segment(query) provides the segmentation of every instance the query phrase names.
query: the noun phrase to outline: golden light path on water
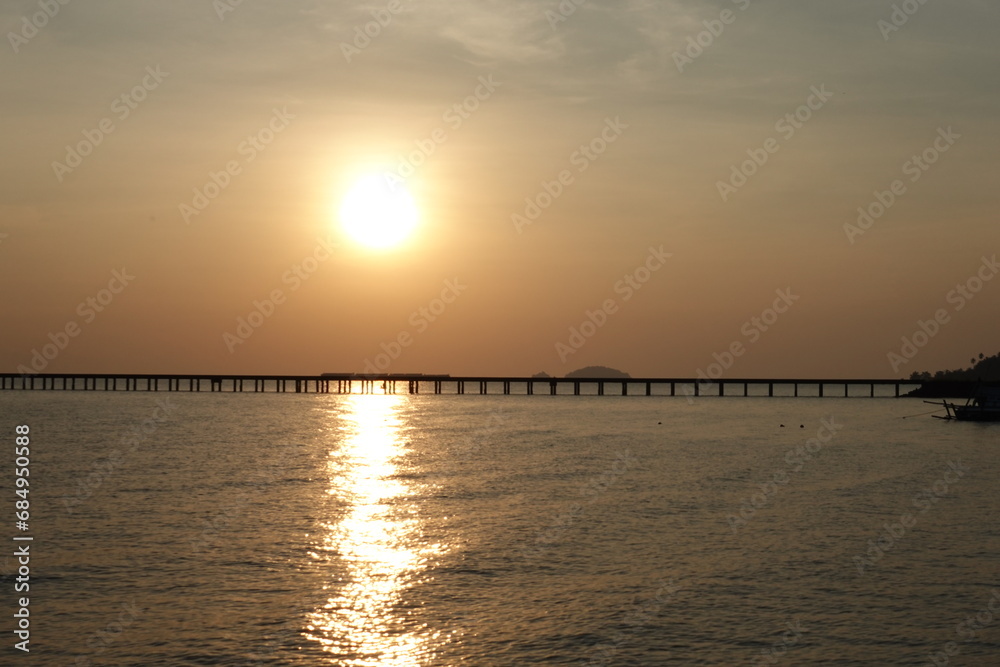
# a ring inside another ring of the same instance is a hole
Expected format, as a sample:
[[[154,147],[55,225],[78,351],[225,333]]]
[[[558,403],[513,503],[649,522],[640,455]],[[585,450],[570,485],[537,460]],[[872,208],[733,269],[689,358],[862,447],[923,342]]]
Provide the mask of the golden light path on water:
[[[420,577],[429,556],[442,550],[440,545],[422,543],[422,522],[417,505],[419,491],[400,467],[407,442],[403,440],[405,397],[389,395],[354,395],[343,397],[330,416],[337,420],[338,446],[328,453],[329,493],[343,510],[326,522],[316,558],[327,555],[339,570],[324,587],[328,603],[308,616],[306,637],[320,643],[338,665],[409,667],[424,664],[433,651],[434,634],[408,621],[405,593]]]

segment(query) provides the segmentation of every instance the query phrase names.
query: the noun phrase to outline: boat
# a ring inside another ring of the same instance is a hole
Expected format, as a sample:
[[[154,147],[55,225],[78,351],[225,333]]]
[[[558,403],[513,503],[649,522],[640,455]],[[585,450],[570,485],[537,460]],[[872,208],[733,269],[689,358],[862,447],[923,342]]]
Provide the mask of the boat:
[[[947,415],[932,415],[936,418],[947,420],[990,422],[1000,422],[1000,387],[992,386],[987,387],[980,385],[972,397],[968,399],[965,405],[959,405],[945,401],[938,402],[932,401],[925,401],[925,403],[943,406]]]

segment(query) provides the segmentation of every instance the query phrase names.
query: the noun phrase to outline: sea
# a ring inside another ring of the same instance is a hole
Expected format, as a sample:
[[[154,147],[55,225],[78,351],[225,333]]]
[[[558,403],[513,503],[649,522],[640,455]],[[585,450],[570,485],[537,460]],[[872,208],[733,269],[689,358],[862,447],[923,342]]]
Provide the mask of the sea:
[[[498,666],[552,665],[1000,665],[1000,425],[940,421],[918,399],[584,396],[4,391],[0,395],[0,424],[7,442],[2,485],[8,527],[1,561],[4,595],[4,665]],[[28,426],[29,457],[15,458],[17,426]],[[30,519],[17,527],[14,503],[27,495]],[[29,643],[17,648],[26,597]],[[28,487],[16,481],[22,467],[30,468]],[[29,544],[29,566],[14,554]]]

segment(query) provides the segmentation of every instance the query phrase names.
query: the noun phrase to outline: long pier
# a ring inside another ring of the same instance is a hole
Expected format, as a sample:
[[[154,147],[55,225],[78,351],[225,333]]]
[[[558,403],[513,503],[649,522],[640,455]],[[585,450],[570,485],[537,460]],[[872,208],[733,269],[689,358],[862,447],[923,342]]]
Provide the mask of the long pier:
[[[698,397],[702,396],[833,397],[901,397],[903,388],[916,389],[924,384],[918,381],[895,379],[808,379],[724,378],[708,381],[701,378],[630,378],[626,379],[466,376],[404,374],[367,375],[359,374],[285,375],[72,374],[47,374],[27,375],[0,372],[0,390],[82,391],[251,392],[343,394],[409,393],[455,394],[584,395],[630,395]]]

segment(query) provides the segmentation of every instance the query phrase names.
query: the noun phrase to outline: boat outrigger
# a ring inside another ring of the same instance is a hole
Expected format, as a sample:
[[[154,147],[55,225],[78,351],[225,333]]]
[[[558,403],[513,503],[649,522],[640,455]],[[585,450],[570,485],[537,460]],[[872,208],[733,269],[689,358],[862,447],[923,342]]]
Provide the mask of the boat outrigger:
[[[980,386],[973,396],[969,398],[965,405],[958,405],[944,401],[939,402],[933,401],[924,401],[925,403],[943,406],[946,411],[946,416],[932,415],[936,418],[947,420],[978,421],[995,422],[1000,421],[1000,387],[986,387]]]

